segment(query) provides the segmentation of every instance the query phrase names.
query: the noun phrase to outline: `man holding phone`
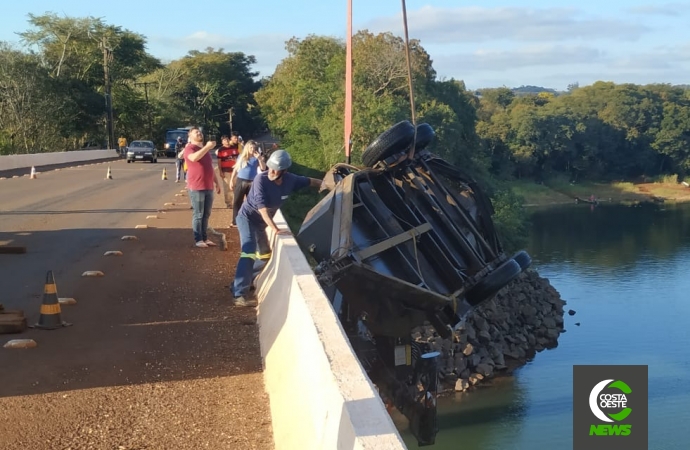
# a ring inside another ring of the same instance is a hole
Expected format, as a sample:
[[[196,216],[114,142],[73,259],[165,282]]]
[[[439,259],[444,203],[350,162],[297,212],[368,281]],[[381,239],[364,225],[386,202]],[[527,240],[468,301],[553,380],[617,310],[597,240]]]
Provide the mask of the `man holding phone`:
[[[193,211],[192,226],[196,247],[203,248],[217,245],[209,240],[207,235],[208,223],[213,204],[214,184],[216,193],[220,194],[221,190],[219,178],[213,168],[212,158],[208,152],[217,146],[215,141],[208,141],[204,146],[203,141],[204,137],[199,128],[195,127],[188,131],[188,143],[184,150],[184,158],[187,165],[187,187]]]

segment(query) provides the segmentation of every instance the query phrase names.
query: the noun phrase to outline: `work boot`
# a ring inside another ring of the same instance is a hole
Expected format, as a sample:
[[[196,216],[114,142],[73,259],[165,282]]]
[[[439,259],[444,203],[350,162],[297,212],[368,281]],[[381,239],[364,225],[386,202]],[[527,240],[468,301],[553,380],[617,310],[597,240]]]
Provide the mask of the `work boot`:
[[[256,307],[258,304],[257,300],[248,298],[248,296],[242,296],[234,298],[234,304],[235,306],[246,307]]]

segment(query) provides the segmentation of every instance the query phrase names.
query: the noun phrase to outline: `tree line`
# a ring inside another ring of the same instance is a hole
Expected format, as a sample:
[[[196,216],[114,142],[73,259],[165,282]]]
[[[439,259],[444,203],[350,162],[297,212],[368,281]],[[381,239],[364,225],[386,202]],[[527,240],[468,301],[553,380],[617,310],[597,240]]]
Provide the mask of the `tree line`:
[[[0,43],[0,154],[78,149],[86,141],[106,142],[105,67],[109,68],[116,135],[161,142],[165,129],[189,125],[203,125],[209,134],[228,133],[231,124],[246,137],[269,128],[300,166],[324,173],[333,163],[344,161],[343,128],[346,47],[342,39],[313,35],[286,42],[287,55],[270,76],[257,80],[255,56],[209,48],[166,63],[146,52],[146,37],[92,17],[74,18],[47,14],[29,16],[30,30],[20,33],[23,49]],[[437,78],[431,57],[418,40],[410,40],[409,47],[417,122],[428,122],[437,133],[430,149],[479,178],[494,201],[498,225],[505,235],[524,235],[524,218],[519,201],[506,184],[515,178],[543,181],[553,176],[566,177],[572,181],[619,179],[670,174],[685,176],[690,168],[690,89],[662,84],[644,86],[601,82],[585,87],[571,85],[567,92],[516,93],[507,87],[469,92],[462,80]],[[375,137],[395,123],[411,117],[405,42],[391,33],[375,34],[363,29],[353,37],[353,116],[352,159],[358,165],[362,152]]]
[[[164,64],[146,51],[146,37],[92,17],[81,18],[65,17],[49,13],[42,15],[29,15],[30,29],[19,34],[23,46],[18,48],[7,43],[0,43],[0,154],[47,152],[79,149],[88,141],[101,146],[107,145],[105,87],[106,66],[110,77],[115,133],[131,139],[149,139],[161,143],[166,129],[190,125],[201,125],[211,134],[229,133],[231,124],[246,135],[252,135],[265,127],[253,96],[260,86],[252,67],[256,62],[254,56],[210,48],[200,51],[192,51],[184,57]]]
[[[418,122],[429,122],[438,133],[432,149],[455,163],[494,180],[531,179],[542,181],[552,176],[567,176],[571,181],[624,179],[671,174],[685,175],[690,168],[690,90],[686,87],[657,84],[643,86],[600,81],[584,88],[573,83],[565,93],[544,92],[518,95],[507,87],[469,92],[462,81],[437,79],[430,56],[416,40],[410,46]],[[337,160],[343,160],[342,113],[344,106],[344,44],[335,38],[310,36],[302,40],[293,39],[287,44],[288,54],[255,97],[271,129],[283,136],[285,142],[309,165],[324,170]],[[353,95],[353,155],[356,159],[376,135],[395,122],[410,117],[404,42],[390,33],[375,35],[363,30],[353,37],[354,90]]]

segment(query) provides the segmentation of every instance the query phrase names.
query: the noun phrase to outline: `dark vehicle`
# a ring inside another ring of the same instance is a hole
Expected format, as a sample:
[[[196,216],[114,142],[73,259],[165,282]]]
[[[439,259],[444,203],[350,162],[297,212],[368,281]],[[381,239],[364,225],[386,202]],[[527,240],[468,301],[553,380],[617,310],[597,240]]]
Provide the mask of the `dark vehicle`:
[[[330,193],[308,213],[297,236],[298,243],[317,261],[315,274],[339,317],[362,364],[377,384],[383,397],[391,400],[410,421],[410,428],[420,445],[433,445],[436,433],[437,362],[440,354],[411,339],[411,330],[428,322],[442,338],[450,337],[468,311],[491,298],[532,263],[529,255],[522,250],[511,258],[504,253],[492,220],[493,208],[489,200],[471,176],[425,149],[436,135],[430,125],[417,125],[414,147],[415,126],[404,120],[381,134],[363,153],[364,170],[345,164],[336,164],[326,176]]]
[[[137,140],[132,142],[131,142],[127,149],[126,153],[127,163],[138,161],[148,161],[152,163],[157,163],[157,152],[154,144],[152,141],[144,140]]]
[[[176,129],[167,130],[166,133],[164,148],[164,152],[166,157],[176,157],[176,153],[175,149],[177,142],[177,138],[180,137],[184,145],[186,145],[188,136],[189,128],[180,128]]]

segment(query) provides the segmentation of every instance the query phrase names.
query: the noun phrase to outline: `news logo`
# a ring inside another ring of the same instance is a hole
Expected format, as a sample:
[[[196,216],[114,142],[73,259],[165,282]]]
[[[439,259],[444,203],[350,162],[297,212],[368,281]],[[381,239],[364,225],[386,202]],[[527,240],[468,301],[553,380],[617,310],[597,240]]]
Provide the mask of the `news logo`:
[[[573,366],[573,450],[587,449],[592,450],[648,450],[648,366],[599,366]]]

